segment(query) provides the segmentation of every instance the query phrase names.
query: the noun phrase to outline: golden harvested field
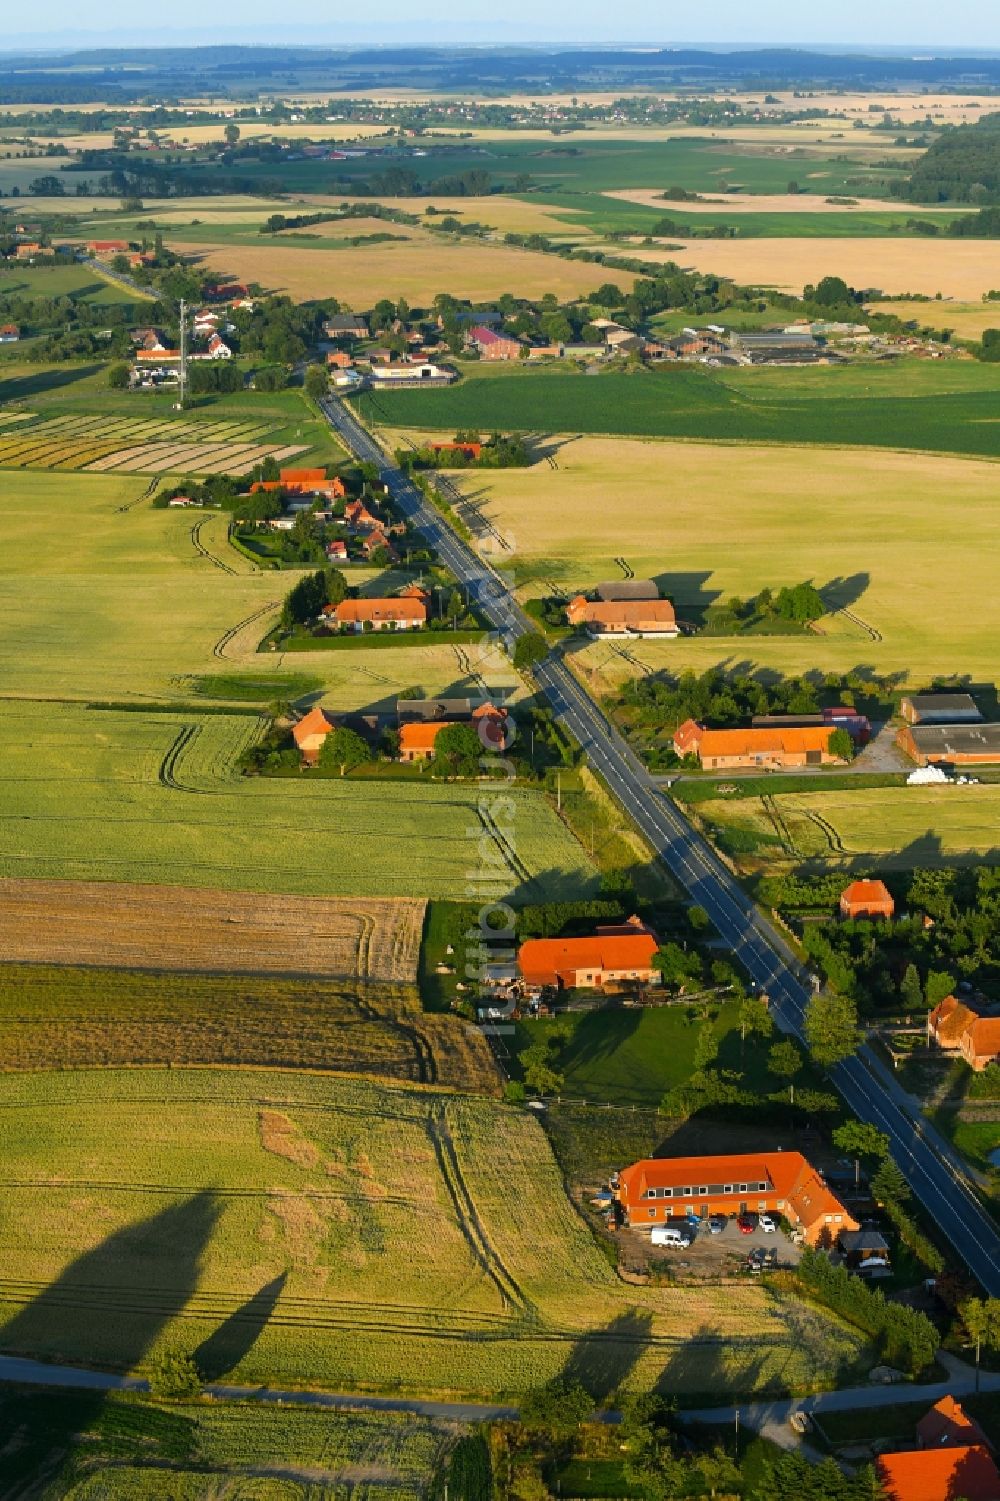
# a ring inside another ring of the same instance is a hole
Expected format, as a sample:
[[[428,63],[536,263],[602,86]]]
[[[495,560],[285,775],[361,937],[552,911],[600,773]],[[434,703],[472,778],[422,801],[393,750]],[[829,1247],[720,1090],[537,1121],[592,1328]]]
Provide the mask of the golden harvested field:
[[[698,805],[698,814],[725,839],[725,830],[735,827],[760,833],[771,841],[763,853],[767,865],[778,868],[814,864],[850,869],[908,869],[939,864],[971,864],[1000,859],[1000,785],[894,787],[782,794],[778,785],[766,803],[759,798],[709,801]],[[759,855],[751,861],[760,867]]]
[[[406,244],[383,243],[352,249],[332,250],[299,245],[205,245],[177,240],[170,247],[195,261],[200,271],[212,271],[247,282],[258,282],[268,290],[302,300],[333,296],[356,307],[371,307],[381,296],[404,297],[414,305],[426,305],[442,290],[473,301],[491,298],[515,287],[520,296],[536,297],[550,291],[563,300],[588,293],[607,280],[629,289],[636,279],[633,275],[506,246],[479,242],[453,243],[416,230]]]
[[[825,635],[802,637],[691,638],[630,644],[629,656],[650,665],[703,668],[728,657],[794,673],[809,667],[838,672],[860,664],[909,674],[912,682],[930,681],[937,674],[969,673],[986,682],[997,678],[1000,602],[993,584],[1000,520],[996,500],[1000,468],[984,461],[895,453],[594,438],[561,440],[554,472],[543,461],[528,469],[462,476],[457,483],[475,493],[477,506],[514,546],[522,596],[591,584],[619,573],[612,559],[622,554],[638,576],[655,576],[683,611],[721,599],[811,579],[873,627],[878,641],[839,617],[820,623]],[[635,669],[606,643],[588,648],[574,658],[606,680],[634,674]],[[976,603],[975,610],[928,611],[940,592],[943,557]],[[634,521],[622,528],[623,506]]]
[[[103,965],[107,967],[259,974],[299,974],[318,978],[346,976],[391,982],[415,983],[425,906],[423,899],[331,899],[115,883],[0,879],[0,962]]]
[[[968,301],[978,300],[1000,280],[997,255],[993,242],[982,240],[811,237],[807,238],[767,238],[720,241],[713,240],[677,241],[679,250],[660,250],[630,245],[629,254],[654,263],[674,261],[686,268],[799,294],[806,283],[815,283],[827,275],[838,275],[857,288],[876,288],[899,298],[910,292],[932,296],[941,291],[943,296]]]
[[[879,302],[871,305],[869,311],[894,315],[908,322],[913,321],[922,327],[927,326],[937,329],[950,328],[961,339],[980,339],[985,328],[1000,327],[1000,302],[988,301],[962,302],[936,299],[929,302],[898,300]],[[1000,265],[996,269],[996,281],[1000,286]]]
[[[626,189],[605,192],[603,196],[659,209],[668,217],[685,217],[691,213],[735,214],[750,213],[837,213],[900,212],[900,202],[896,200],[859,199],[856,204],[840,205],[829,203],[819,193],[787,194],[736,194],[711,191],[703,201],[678,203],[665,199],[661,189]]]
[[[527,1111],[436,1089],[265,1071],[145,1069],[0,1076],[0,1135],[5,1213],[0,1221],[0,1345],[7,1351],[137,1370],[164,1347],[196,1351],[229,1321],[245,1320],[258,1335],[229,1357],[234,1381],[272,1384],[509,1396],[570,1369],[601,1389],[775,1392],[837,1379],[865,1352],[857,1335],[781,1292],[740,1279],[724,1286],[638,1287],[620,1282],[570,1201],[543,1130]]]

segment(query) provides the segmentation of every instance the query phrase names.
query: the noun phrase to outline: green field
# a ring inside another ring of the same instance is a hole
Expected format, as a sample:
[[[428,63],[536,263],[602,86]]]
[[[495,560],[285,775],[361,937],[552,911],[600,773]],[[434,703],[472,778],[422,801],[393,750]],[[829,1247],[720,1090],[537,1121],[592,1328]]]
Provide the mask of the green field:
[[[628,375],[515,372],[465,380],[443,392],[398,391],[388,400],[364,393],[356,400],[360,412],[371,421],[391,421],[394,426],[456,430],[466,428],[642,435],[724,441],[882,447],[1000,457],[1000,425],[996,418],[1000,372],[988,365],[886,365],[814,370],[746,369],[716,372],[687,367]]]
[[[243,778],[235,769],[236,758],[260,733],[256,717],[112,711],[18,702],[8,704],[0,724],[0,875],[131,881],[309,894],[453,897],[457,886],[467,889],[471,871],[493,875],[504,891],[521,901],[592,890],[597,875],[584,852],[540,792],[509,787],[499,805],[486,787],[408,782]]]
[[[836,1378],[859,1357],[857,1339],[821,1314],[760,1286],[641,1288],[621,1283],[567,1199],[560,1174],[539,1124],[522,1110],[447,1093],[289,1074],[146,1070],[0,1077],[0,1124],[6,1211],[0,1223],[0,1344],[5,1351],[137,1369],[164,1346],[211,1353],[216,1370],[240,1382],[470,1393],[496,1400],[568,1369],[606,1393],[631,1384],[685,1392],[780,1389]]]
[[[71,297],[75,300],[97,303],[136,303],[141,305],[145,300],[142,294],[98,275],[90,268],[75,264],[63,264],[50,266],[40,263],[33,266],[12,265],[0,267],[0,296],[13,296],[29,298]]]
[[[849,870],[892,869],[904,870],[926,866],[1000,862],[1000,785],[889,788],[783,793],[776,778],[771,795],[761,798],[717,799],[699,804],[698,810],[715,838],[734,855],[774,868],[829,866]]]
[[[135,1395],[42,1390],[7,1386],[0,1393],[0,1419],[17,1438],[0,1456],[0,1482],[8,1495],[27,1483],[43,1484],[46,1498],[77,1501],[204,1501],[209,1496],[238,1496],[244,1501],[419,1501],[426,1493],[452,1441],[449,1432],[418,1416],[388,1412],[295,1410],[248,1404],[192,1401],[166,1404]]]

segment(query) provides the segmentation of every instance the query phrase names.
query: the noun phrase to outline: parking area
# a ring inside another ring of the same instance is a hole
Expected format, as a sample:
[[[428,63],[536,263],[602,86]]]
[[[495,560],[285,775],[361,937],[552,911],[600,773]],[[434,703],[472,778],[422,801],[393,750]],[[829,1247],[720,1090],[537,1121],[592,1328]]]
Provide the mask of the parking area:
[[[689,1276],[709,1276],[732,1275],[744,1270],[751,1255],[763,1261],[764,1268],[791,1267],[797,1265],[802,1253],[802,1246],[792,1241],[780,1228],[773,1232],[764,1232],[757,1223],[750,1233],[741,1232],[734,1217],[714,1216],[714,1221],[722,1227],[714,1234],[707,1220],[688,1221],[679,1219],[676,1223],[682,1234],[692,1237],[688,1247],[656,1245],[652,1243],[650,1232],[644,1229],[624,1229],[620,1231],[620,1263],[623,1269],[638,1273],[646,1272],[661,1267],[670,1267]]]

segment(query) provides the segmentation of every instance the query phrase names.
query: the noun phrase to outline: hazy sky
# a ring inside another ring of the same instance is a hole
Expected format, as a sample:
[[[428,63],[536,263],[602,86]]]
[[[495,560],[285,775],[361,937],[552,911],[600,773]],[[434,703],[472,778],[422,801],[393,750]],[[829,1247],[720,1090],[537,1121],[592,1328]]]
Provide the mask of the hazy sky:
[[[243,0],[236,10],[223,9],[207,24],[204,0],[170,0],[170,4],[143,9],[130,0],[107,0],[98,8],[84,10],[76,0],[33,0],[29,6],[8,5],[0,30],[0,50],[15,45],[80,45],[92,37],[103,42],[280,41],[354,45],[358,43],[533,43],[659,45],[698,43],[737,44],[820,44],[865,49],[886,46],[952,50],[964,48],[1000,49],[996,0],[842,0],[832,5],[809,5],[800,0],[715,0],[710,8],[673,0],[631,0],[627,6],[608,5],[607,0],[395,0],[366,0],[364,7],[352,7],[339,0],[289,0],[277,23],[273,0]]]

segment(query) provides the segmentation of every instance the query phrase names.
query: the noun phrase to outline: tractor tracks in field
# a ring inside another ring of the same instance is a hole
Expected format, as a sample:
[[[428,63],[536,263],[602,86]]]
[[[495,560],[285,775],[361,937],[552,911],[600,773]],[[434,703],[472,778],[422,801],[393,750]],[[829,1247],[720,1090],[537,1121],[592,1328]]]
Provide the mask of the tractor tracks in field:
[[[623,557],[617,557],[613,560],[621,570],[624,578],[627,582],[635,578],[634,571]]]
[[[201,534],[202,530],[211,518],[204,517],[193,524],[190,530],[191,541],[197,553],[223,572],[231,576],[237,576],[237,570],[229,565],[209,551],[201,540]]]
[[[154,476],[141,494],[133,499],[116,508],[119,514],[127,513],[151,497],[160,481],[160,476]]]
[[[451,1200],[458,1226],[476,1262],[497,1289],[505,1307],[525,1318],[535,1317],[535,1309],[503,1262],[490,1240],[480,1218],[463,1173],[448,1120],[446,1105],[434,1106],[427,1120],[427,1127],[441,1176]]]
[[[177,773],[182,759],[200,737],[202,727],[196,724],[182,727],[164,756],[158,769],[158,781],[162,787],[189,794],[202,795],[213,795],[210,789],[189,784],[179,780]]]
[[[241,621],[223,634],[213,647],[213,655],[217,658],[223,660],[231,660],[227,655],[227,649],[241,632],[279,607],[280,601],[269,601],[262,607]]]
[[[500,828],[489,809],[481,802],[477,809],[484,832],[492,839],[506,867],[518,880],[526,885],[533,880],[532,873],[518,855],[513,844]]]
[[[859,629],[874,643],[879,643],[883,641],[882,633],[876,628],[864,620],[851,610],[847,608],[841,608],[838,612]]]
[[[761,804],[774,829],[784,851],[791,859],[801,859],[801,854],[797,847],[791,834],[786,821],[773,795],[765,792],[761,797]]]
[[[822,815],[803,807],[802,811],[804,815],[820,832],[830,852],[846,856],[849,852],[844,845],[841,836],[834,826]]]

